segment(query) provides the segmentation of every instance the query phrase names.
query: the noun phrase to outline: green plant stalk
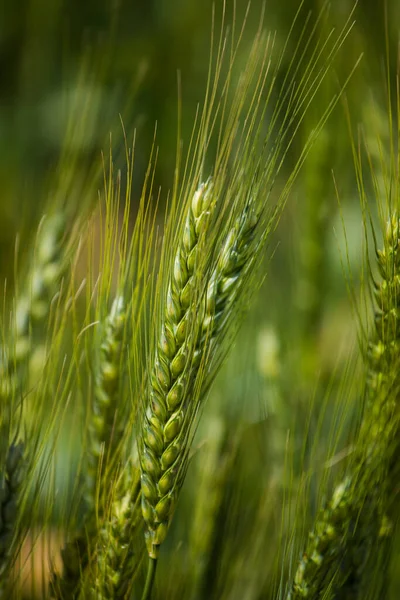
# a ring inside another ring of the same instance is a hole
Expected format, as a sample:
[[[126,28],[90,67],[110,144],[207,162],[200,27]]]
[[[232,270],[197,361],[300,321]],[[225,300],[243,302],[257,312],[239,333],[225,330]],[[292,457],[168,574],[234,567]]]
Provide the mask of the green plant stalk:
[[[192,586],[193,592],[192,596],[195,600],[202,597],[207,587],[208,572],[214,555],[214,547],[218,533],[218,519],[224,499],[224,495],[229,473],[235,454],[230,447],[231,452],[227,451],[228,441],[232,434],[220,418],[214,422],[210,424],[211,433],[205,455],[200,454],[198,478],[199,482],[199,488],[196,494],[195,510],[191,530],[190,542],[191,560],[194,567],[194,572]]]
[[[322,321],[325,302],[324,295],[327,289],[325,258],[327,254],[327,238],[326,233],[331,211],[329,204],[325,199],[329,196],[329,177],[327,176],[330,171],[329,167],[332,151],[332,141],[334,137],[326,124],[325,129],[321,131],[308,157],[305,167],[305,195],[306,204],[303,210],[305,219],[305,230],[301,238],[302,248],[301,257],[302,261],[300,275],[301,279],[300,283],[301,287],[299,295],[302,300],[300,308],[301,312],[301,322],[303,326],[303,337],[307,359],[313,363],[305,373],[314,372],[315,364],[315,357],[309,356],[312,349],[310,342],[317,336]]]
[[[150,600],[154,583],[156,573],[157,563],[158,559],[149,557],[147,577],[146,578],[145,587],[142,596],[142,600]]]

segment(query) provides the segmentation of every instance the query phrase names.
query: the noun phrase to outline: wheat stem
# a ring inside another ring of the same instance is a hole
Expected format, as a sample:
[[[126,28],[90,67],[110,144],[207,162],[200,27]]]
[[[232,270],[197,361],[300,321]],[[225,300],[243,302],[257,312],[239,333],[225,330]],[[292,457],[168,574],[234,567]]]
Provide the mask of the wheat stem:
[[[155,558],[149,557],[148,568],[144,591],[143,590],[142,600],[150,600],[155,579],[157,563],[157,559]]]
[[[209,437],[207,446],[199,456],[199,465],[196,480],[199,484],[196,493],[196,500],[192,522],[190,541],[191,559],[194,569],[192,581],[192,598],[196,600],[202,598],[207,588],[210,568],[215,554],[214,549],[219,531],[219,519],[221,513],[228,476],[235,454],[229,446],[228,440],[232,441],[232,432],[221,419],[216,419],[207,424],[207,430]]]

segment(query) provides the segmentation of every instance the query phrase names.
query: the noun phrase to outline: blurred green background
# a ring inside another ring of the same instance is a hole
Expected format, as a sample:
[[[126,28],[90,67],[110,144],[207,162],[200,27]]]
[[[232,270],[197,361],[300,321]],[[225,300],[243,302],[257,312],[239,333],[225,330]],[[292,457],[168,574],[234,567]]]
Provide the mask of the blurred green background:
[[[74,136],[73,146],[79,157],[78,166],[84,178],[89,166],[99,162],[100,149],[107,151],[107,135],[112,129],[116,140],[123,138],[118,115],[121,115],[130,140],[135,127],[138,133],[135,178],[138,187],[146,165],[156,122],[159,154],[156,183],[168,190],[172,185],[177,129],[177,70],[181,72],[183,109],[182,124],[183,139],[188,139],[197,104],[203,100],[208,66],[212,5],[211,1],[155,0],[146,1],[110,0],[54,0],[2,0],[0,20],[0,171],[1,183],[0,214],[1,274],[10,274],[9,250],[14,245],[15,233],[22,228],[21,215],[31,224],[37,221],[49,190],[48,181],[58,163],[66,139],[67,113],[71,119],[71,105],[76,113],[75,120],[85,122],[84,134]],[[356,25],[325,83],[319,101],[323,108],[363,51],[364,58],[348,89],[348,96],[354,122],[362,121],[371,95],[382,105],[385,93],[385,4],[388,14],[389,42],[393,71],[396,67],[399,3],[395,0],[384,3],[361,0],[355,12]],[[339,106],[326,128],[324,156],[319,152],[318,179],[326,182],[324,190],[311,189],[314,184],[305,174],[303,183],[311,188],[290,203],[287,218],[294,212],[304,214],[305,196],[320,193],[320,202],[331,206],[331,215],[336,211],[330,169],[339,172],[341,189],[352,194],[349,182],[353,175],[344,111]],[[277,32],[278,45],[284,42],[300,2],[291,0],[283,2],[272,0],[267,3],[264,19],[265,29]],[[328,20],[323,26],[326,30],[343,25],[354,4],[351,0],[336,0],[331,6]],[[262,4],[261,0],[254,0],[252,4],[242,52],[246,50],[258,25]],[[324,4],[318,0],[306,0],[296,26],[299,32],[309,11],[316,17]],[[248,0],[237,0],[237,23],[242,22]],[[281,75],[283,79],[290,55],[290,44],[295,44],[296,34],[289,43],[289,50],[281,66]],[[304,140],[314,121],[311,114],[310,121],[304,124],[301,136]],[[216,2],[217,24],[220,18],[223,2]],[[227,21],[232,20],[232,4],[227,2]]]
[[[122,117],[129,133],[137,126],[140,142],[138,146],[138,166],[144,170],[156,121],[158,125],[157,141],[160,147],[157,175],[158,183],[170,188],[175,157],[174,153],[177,124],[177,69],[181,72],[183,92],[183,135],[187,135],[194,117],[196,106],[203,98],[208,65],[212,1],[152,0],[146,2],[122,0],[64,0],[20,0],[16,2],[4,0],[1,4],[0,35],[0,116],[2,197],[1,202],[1,239],[12,238],[21,214],[21,204],[33,214],[43,200],[43,181],[57,161],[65,140],[66,98],[74,95],[77,113],[83,110],[85,96],[92,92],[86,134],[75,141],[81,152],[82,169],[86,160],[96,160],[110,128],[120,137],[118,114]],[[361,0],[355,12],[356,26],[327,81],[321,103],[325,103],[362,51],[364,59],[349,88],[350,104],[357,109],[354,115],[360,119],[370,93],[377,94],[379,101],[383,100],[385,43],[384,4],[387,4],[389,37],[394,70],[396,66],[399,8],[397,0],[385,2]],[[280,2],[272,0],[266,5],[264,25],[267,30],[276,31],[278,42],[285,39],[300,2],[291,0]],[[330,136],[330,168],[351,169],[348,158],[348,143],[343,116],[339,108],[334,115],[333,132]],[[326,29],[343,24],[354,3],[349,0],[338,0],[332,3]],[[262,5],[261,0],[253,0],[242,52],[245,52],[258,24]],[[324,4],[318,0],[306,0],[296,26],[299,31],[309,10],[316,16]],[[241,22],[247,6],[247,0],[237,0],[237,24]],[[222,2],[216,3],[217,24],[220,18]],[[227,20],[231,21],[232,3],[227,2]],[[283,79],[287,63],[287,57],[280,68]],[[87,73],[82,77],[82,64],[86,59]],[[295,44],[296,34],[290,43]]]

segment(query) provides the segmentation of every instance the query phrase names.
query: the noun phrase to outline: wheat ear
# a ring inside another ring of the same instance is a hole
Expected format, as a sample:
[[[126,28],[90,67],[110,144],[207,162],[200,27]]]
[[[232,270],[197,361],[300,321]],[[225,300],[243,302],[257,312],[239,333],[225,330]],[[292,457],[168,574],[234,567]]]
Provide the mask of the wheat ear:
[[[342,599],[352,598],[363,591],[367,561],[374,555],[377,559],[382,551],[380,542],[385,544],[382,525],[386,519],[387,509],[393,510],[390,501],[390,488],[398,470],[399,448],[398,438],[400,419],[398,403],[400,389],[399,370],[399,332],[398,317],[400,301],[400,266],[399,221],[395,216],[389,223],[385,238],[385,249],[377,253],[381,282],[375,285],[375,296],[378,308],[375,314],[375,333],[369,345],[369,367],[366,408],[356,443],[355,455],[346,478],[336,487],[331,500],[318,516],[307,546],[295,575],[293,584],[288,596],[291,600],[303,598],[333,597],[336,592]]]
[[[19,398],[23,393],[28,381],[30,361],[32,357],[32,336],[39,343],[48,320],[51,299],[56,291],[66,263],[62,258],[61,240],[64,235],[65,222],[62,215],[56,215],[45,220],[38,232],[35,251],[35,258],[28,273],[27,282],[21,294],[17,296],[15,307],[15,318],[9,335],[10,343],[1,349],[0,379],[2,383],[0,390],[1,422],[0,427],[0,437],[7,443],[13,433],[15,417],[15,401],[19,403]],[[7,570],[11,560],[12,547],[11,542],[18,539],[19,532],[17,528],[21,518],[17,514],[20,507],[22,489],[26,487],[27,458],[24,453],[24,442],[12,443],[6,449],[4,454],[3,475],[1,495],[1,525],[2,529],[1,540],[1,559],[3,563],[1,570],[2,579],[10,575]]]
[[[200,313],[198,333],[194,332],[194,326],[190,324],[195,350],[190,362],[185,336],[193,314],[190,310],[190,289],[199,232],[195,228],[195,222],[207,222],[203,214],[209,211],[211,200],[210,183],[196,193],[190,209],[185,228],[185,240],[192,239],[191,243],[184,242],[177,254],[173,277],[169,285],[167,308],[151,382],[151,397],[143,431],[143,442],[141,452],[142,484],[142,508],[147,527],[147,545],[150,558],[157,559],[159,546],[165,538],[179,486],[179,477],[184,469],[185,456],[184,443],[188,436],[187,427],[199,406],[191,400],[191,387],[202,361],[206,360],[205,375],[201,382],[200,399],[203,395],[218,368],[223,338],[232,322],[246,275],[257,253],[253,253],[256,227],[258,218],[251,203],[242,208],[229,231],[208,282],[205,301]]]
[[[388,222],[384,238],[384,250],[377,250],[377,261],[380,277],[380,281],[373,281],[376,308],[374,316],[374,333],[369,344],[367,360],[368,370],[367,390],[368,414],[370,418],[370,433],[367,447],[372,455],[370,468],[376,469],[380,474],[380,501],[382,505],[378,530],[370,541],[372,563],[366,568],[358,570],[353,580],[351,592],[361,594],[370,589],[373,581],[375,595],[380,598],[384,596],[388,581],[389,560],[393,539],[394,526],[398,520],[398,501],[393,491],[393,487],[399,476],[400,445],[398,440],[400,425],[399,403],[400,399],[400,249],[400,220],[395,213]],[[380,464],[378,455],[374,463],[373,458],[378,452],[382,458]]]
[[[111,510],[107,514],[103,526],[99,529],[98,549],[96,555],[96,569],[95,580],[90,583],[89,588],[91,596],[97,600],[124,600],[130,592],[135,575],[140,563],[140,554],[136,546],[137,540],[137,533],[143,523],[140,504],[140,474],[139,469],[130,469],[128,482],[123,478],[123,483],[117,486],[116,494],[111,505]]]
[[[390,389],[396,381],[398,361],[400,346],[400,327],[398,322],[399,318],[400,298],[400,220],[394,215],[388,223],[385,238],[385,249],[377,251],[377,259],[381,280],[374,283],[374,294],[377,307],[374,317],[375,333],[369,344],[368,357],[369,370],[368,377],[368,400],[371,405],[383,389]]]
[[[87,490],[86,498],[88,511],[95,512],[96,482],[100,471],[100,482],[103,478],[107,467],[107,459],[112,459],[113,453],[119,442],[115,420],[118,409],[122,367],[121,362],[126,317],[124,301],[122,296],[117,296],[113,303],[109,314],[106,320],[100,352],[100,359],[96,365],[95,382],[95,395],[89,429],[88,468],[85,474]]]
[[[336,486],[328,505],[318,514],[313,528],[309,535],[308,542],[295,574],[291,588],[287,596],[288,600],[324,598],[328,599],[339,598],[348,599],[357,597],[359,576],[365,567],[372,549],[373,543],[380,535],[382,514],[377,493],[369,493],[370,489],[377,485],[377,481],[368,469],[368,464],[360,462],[340,484]],[[375,476],[377,465],[375,461]]]
[[[65,220],[60,213],[44,220],[39,235],[35,255],[35,259],[29,285],[18,300],[16,307],[15,332],[16,340],[16,361],[18,365],[27,359],[31,350],[30,335],[30,326],[33,330],[47,319],[51,301],[65,268],[65,261],[62,257],[66,254],[61,242],[65,232]]]
[[[199,352],[201,352],[201,346],[204,342],[205,337],[210,337],[211,344],[215,344],[216,340],[222,335],[228,327],[232,325],[233,312],[240,305],[237,301],[243,289],[246,276],[250,272],[256,258],[257,254],[254,242],[259,216],[250,200],[235,220],[226,237],[215,269],[208,284],[204,314],[202,322],[202,336],[199,343]]]
[[[61,241],[64,234],[65,223],[62,215],[56,215],[45,220],[38,234],[35,255],[35,260],[28,277],[28,283],[16,300],[14,326],[12,330],[10,347],[1,349],[0,378],[0,401],[3,405],[3,410],[10,410],[11,400],[17,391],[24,387],[27,375],[27,363],[31,353],[31,338],[38,328],[46,322],[49,313],[50,301],[56,290],[66,264],[62,259]]]
[[[344,600],[365,596],[373,586],[376,597],[382,598],[387,580],[393,526],[398,518],[398,503],[393,492],[393,482],[398,481],[399,471],[400,447],[398,439],[400,424],[399,404],[400,396],[400,326],[399,322],[400,294],[400,223],[397,215],[393,215],[387,225],[384,237],[384,248],[376,252],[380,280],[373,282],[375,303],[374,327],[368,347],[367,362],[366,408],[357,445],[361,453],[359,483],[360,490],[353,501],[356,505],[357,498],[363,514],[351,542],[351,550],[346,561],[349,576],[339,591]]]
[[[104,478],[106,471],[105,459],[112,453],[111,445],[115,449],[118,441],[114,433],[115,425],[115,416],[118,405],[118,395],[120,387],[122,346],[125,328],[125,307],[123,297],[118,295],[113,303],[109,314],[105,321],[100,350],[100,358],[95,366],[95,392],[89,428],[89,441],[87,465],[84,484],[85,512],[83,528],[79,531],[76,537],[65,544],[62,552],[63,574],[52,573],[51,592],[55,598],[76,597],[79,593],[83,572],[88,564],[90,548],[88,547],[97,535],[97,518],[103,518],[105,498],[109,491],[105,484]],[[100,475],[100,482],[99,488],[103,495],[98,506],[96,499],[97,482]]]
[[[182,240],[179,244],[168,289],[160,336],[150,380],[149,398],[141,429],[141,440],[139,450],[141,471],[142,510],[146,526],[146,542],[150,559],[157,559],[159,547],[165,539],[175,503],[179,476],[185,459],[185,439],[197,405],[191,399],[188,388],[188,374],[193,361],[193,342],[190,337],[197,339],[196,327],[198,320],[194,306],[193,294],[196,284],[195,268],[200,262],[200,237],[205,235],[215,205],[212,184],[210,180],[200,186],[194,195],[189,207]],[[189,372],[189,377],[193,381],[193,372]]]

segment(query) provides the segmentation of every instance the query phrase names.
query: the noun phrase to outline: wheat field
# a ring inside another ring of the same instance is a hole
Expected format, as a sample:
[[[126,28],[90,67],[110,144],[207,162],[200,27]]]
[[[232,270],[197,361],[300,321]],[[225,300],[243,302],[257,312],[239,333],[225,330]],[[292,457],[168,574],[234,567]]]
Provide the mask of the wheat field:
[[[400,315],[400,67],[398,50],[400,9],[395,0],[380,3],[308,0],[286,3],[237,0],[210,2],[58,2],[24,0],[19,8],[5,1],[0,51],[6,75],[0,85],[1,179],[0,223],[2,304],[0,327],[0,597],[5,599],[102,600],[264,600],[396,600],[400,592],[398,522]]]

